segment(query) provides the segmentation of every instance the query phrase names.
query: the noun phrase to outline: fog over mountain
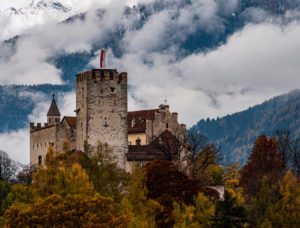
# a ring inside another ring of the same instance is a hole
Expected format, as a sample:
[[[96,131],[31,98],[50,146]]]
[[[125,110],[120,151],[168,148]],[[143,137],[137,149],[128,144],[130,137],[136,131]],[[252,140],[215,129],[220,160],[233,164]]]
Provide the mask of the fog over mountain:
[[[63,86],[55,86],[55,90],[61,94],[68,94],[67,99],[75,98],[74,91],[75,73],[98,66],[100,49],[104,48],[108,50],[107,67],[129,72],[129,109],[133,110],[157,107],[167,97],[171,110],[179,112],[179,120],[191,126],[201,119],[215,118],[246,109],[273,97],[300,87],[299,74],[300,44],[299,1],[295,0],[225,0],[175,0],[111,1],[43,0],[16,5],[0,4],[0,39],[7,39],[0,43],[0,80],[1,90],[8,87],[17,95],[20,91],[20,87],[10,85],[33,85],[49,83]],[[6,101],[1,113],[0,128],[0,140],[11,136],[16,138],[14,133],[25,130],[30,116],[34,116],[39,106],[39,114],[46,113],[50,99],[49,88],[39,87],[39,92],[27,97],[15,96],[11,100],[11,93],[2,93],[2,100]],[[65,109],[74,110],[73,104],[61,105],[65,100],[62,95],[58,103]],[[5,151],[17,151],[15,146],[6,146]],[[17,116],[19,120],[12,123],[11,116]],[[22,89],[31,94],[30,86]],[[17,105],[25,110],[20,112]]]

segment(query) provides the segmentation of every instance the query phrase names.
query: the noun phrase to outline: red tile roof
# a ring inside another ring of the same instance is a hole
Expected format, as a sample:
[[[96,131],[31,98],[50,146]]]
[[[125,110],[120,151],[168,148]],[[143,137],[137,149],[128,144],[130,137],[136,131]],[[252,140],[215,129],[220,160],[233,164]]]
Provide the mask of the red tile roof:
[[[146,129],[146,120],[153,120],[155,117],[155,113],[159,111],[158,109],[154,109],[150,110],[144,110],[138,111],[128,112],[128,133],[140,132],[144,132]]]
[[[74,129],[76,129],[76,117],[72,117],[66,116],[64,118],[67,122],[70,127]]]
[[[128,112],[128,133],[143,132],[145,132],[146,128],[146,120],[153,120],[155,117],[155,113],[160,111],[158,110],[160,109],[153,109],[149,110],[144,110]],[[66,116],[65,115],[64,120],[65,118],[68,124],[71,128],[76,129],[76,117],[72,117]],[[134,119],[134,125],[133,122],[132,122]]]

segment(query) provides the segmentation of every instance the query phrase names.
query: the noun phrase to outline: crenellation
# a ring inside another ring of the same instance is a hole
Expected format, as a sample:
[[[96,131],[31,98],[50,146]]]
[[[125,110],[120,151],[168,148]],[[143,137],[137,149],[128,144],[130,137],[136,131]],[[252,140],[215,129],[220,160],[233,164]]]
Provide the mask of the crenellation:
[[[90,145],[96,145],[98,141],[109,144],[113,151],[115,157],[117,158],[119,167],[128,171],[132,170],[130,169],[132,160],[127,160],[127,155],[130,151],[129,145],[135,145],[142,146],[149,145],[155,140],[163,134],[171,134],[180,142],[184,142],[186,130],[186,125],[178,123],[178,112],[171,113],[168,105],[161,104],[158,109],[137,111],[132,113],[128,120],[127,99],[127,73],[123,72],[119,73],[116,69],[92,69],[92,70],[76,74],[76,117],[64,117],[60,122],[60,114],[55,102],[54,96],[47,116],[49,121],[42,126],[39,122],[35,127],[35,123],[30,123],[30,149],[31,163],[36,165],[38,156],[45,157],[49,144],[52,144],[56,152],[63,152],[63,146],[66,141],[70,143],[70,148],[83,151],[85,140]],[[138,162],[143,163],[140,159]],[[150,155],[154,158],[154,154]]]

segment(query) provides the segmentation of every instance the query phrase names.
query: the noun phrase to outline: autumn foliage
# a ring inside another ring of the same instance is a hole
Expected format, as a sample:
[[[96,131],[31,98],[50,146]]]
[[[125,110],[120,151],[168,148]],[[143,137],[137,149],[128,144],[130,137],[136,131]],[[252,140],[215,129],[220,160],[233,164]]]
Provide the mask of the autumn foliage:
[[[21,207],[14,205],[7,210],[5,214],[7,221],[9,227],[72,227],[101,227],[105,228],[116,227],[126,227],[128,220],[125,215],[115,216],[116,212],[113,205],[113,200],[108,198],[103,197],[97,193],[93,196],[81,195],[69,195],[65,198],[57,194],[53,194],[47,198],[39,199],[33,204],[27,206]]]
[[[282,161],[282,156],[278,151],[278,141],[274,138],[269,138],[264,135],[260,135],[256,140],[250,156],[248,161],[241,171],[240,184],[245,189],[245,193],[249,196],[254,196],[259,190],[263,176],[266,176],[271,183],[277,183],[284,173],[285,165]]]
[[[177,228],[220,227],[287,227],[298,228],[300,224],[300,184],[298,180],[285,164],[276,139],[262,135],[257,138],[248,161],[242,169],[237,163],[224,168],[218,164],[213,151],[203,147],[199,156],[194,156],[194,160],[187,163],[191,172],[185,173],[179,170],[176,162],[161,160],[154,160],[145,164],[133,164],[133,173],[127,174],[117,168],[117,163],[111,154],[112,150],[107,144],[100,143],[94,147],[87,146],[85,152],[74,152],[67,150],[61,153],[56,153],[51,146],[43,164],[33,170],[24,169],[18,181],[10,182],[6,179],[0,180],[1,205],[0,227],[95,227],[110,228],[119,227],[138,228],[173,227]],[[224,184],[225,194],[221,193],[222,186],[215,186]]]

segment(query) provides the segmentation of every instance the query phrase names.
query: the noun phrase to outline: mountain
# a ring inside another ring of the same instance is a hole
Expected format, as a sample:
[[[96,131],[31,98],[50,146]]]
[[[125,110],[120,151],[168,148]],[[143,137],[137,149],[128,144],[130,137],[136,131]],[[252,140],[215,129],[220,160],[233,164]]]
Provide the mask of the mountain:
[[[100,48],[110,49],[115,57],[119,58],[126,54],[126,36],[137,33],[147,27],[153,17],[159,17],[161,13],[168,13],[170,20],[164,35],[167,41],[160,43],[157,47],[147,50],[148,54],[158,52],[167,54],[175,45],[178,50],[175,54],[178,61],[190,55],[201,53],[206,53],[219,47],[227,42],[228,38],[249,24],[262,23],[264,19],[276,16],[282,19],[288,10],[292,11],[299,7],[300,0],[217,0],[213,1],[169,0],[153,0],[131,7],[125,7],[123,12],[116,13],[117,21],[109,27],[105,28],[106,20],[105,9],[99,9],[95,18],[93,17],[93,28],[102,28],[101,33],[108,35],[102,37],[101,34],[92,34],[95,36],[90,41],[91,50],[78,52],[53,51],[47,61],[61,71],[60,75],[66,86],[54,85],[55,91],[59,93],[69,92],[75,88],[75,74],[91,68],[89,64]],[[49,19],[60,24],[76,25],[89,20],[80,0],[36,0],[21,8],[14,8],[0,9],[0,23],[2,27],[0,33],[0,40],[7,39],[0,44],[0,62],[6,63],[17,51],[18,47],[26,38],[31,36],[29,28],[42,24]],[[209,137],[212,141],[218,141],[225,152],[225,162],[239,161],[244,162],[247,158],[247,154],[256,136],[264,131],[268,133],[278,128],[292,128],[290,117],[280,122],[280,126],[276,127],[267,118],[266,113],[254,107],[244,112],[252,113],[244,116],[240,113],[229,116],[216,120],[202,120],[191,129],[198,130]],[[39,100],[50,101],[53,85],[24,86],[18,85],[0,86],[0,133],[18,129],[28,126],[29,116]],[[191,22],[182,20],[179,26],[178,20],[181,10],[185,8],[192,10],[195,2],[195,7],[199,7],[199,11],[193,12],[192,17],[194,27],[191,28]],[[212,21],[206,21],[206,12],[201,11],[205,4],[217,4]],[[265,104],[270,111],[276,112],[284,106],[284,102],[275,103],[274,106]],[[231,8],[233,2],[238,2],[237,7]],[[295,13],[294,19],[299,20],[299,14]],[[78,30],[78,39],[80,39],[80,30]],[[261,14],[268,15],[261,18]],[[250,127],[248,133],[247,123]],[[252,127],[258,124],[258,128]],[[200,17],[203,12],[204,18]],[[206,26],[211,22],[211,26]]]
[[[32,0],[32,2],[26,6],[19,8],[12,7],[0,9],[0,20],[7,21],[2,28],[2,32],[0,32],[0,40],[8,39],[16,35],[20,35],[27,30],[34,27],[34,26],[41,25],[48,21],[54,21],[59,22],[64,20],[72,16],[80,13],[86,9],[80,7],[79,1],[72,0]]]
[[[122,15],[117,15],[119,18],[117,25],[113,26],[106,31],[107,37],[100,39],[95,38],[91,44],[92,48],[89,52],[58,53],[48,59],[54,66],[62,71],[62,80],[74,83],[74,73],[89,69],[88,64],[93,57],[95,57],[95,52],[101,48],[111,49],[115,57],[120,57],[125,54],[126,50],[123,39],[129,33],[141,30],[153,16],[158,15],[165,10],[171,14],[173,23],[167,31],[168,42],[161,44],[157,49],[149,50],[149,53],[154,52],[168,52],[174,45],[180,47],[176,57],[180,59],[189,55],[202,52],[204,53],[217,48],[226,42],[229,37],[234,33],[240,30],[249,23],[257,23],[262,22],[262,18],[253,13],[255,10],[264,10],[265,14],[276,15],[284,15],[287,10],[296,9],[299,5],[300,0],[239,0],[236,8],[231,9],[227,1],[221,0],[215,0],[218,5],[216,15],[217,17],[211,26],[218,26],[213,30],[209,29],[209,26],[203,25],[199,18],[195,17],[195,28],[190,30],[190,24],[177,25],[177,20],[180,15],[179,10],[184,7],[188,7],[194,3],[188,0],[176,1],[154,1],[147,3],[139,4],[133,7],[126,7]],[[4,33],[3,36],[8,37],[19,35],[17,39],[6,40],[6,44],[13,40],[13,47],[17,44],[23,30],[29,27],[33,27],[37,23],[44,23],[44,20],[49,20],[53,19],[59,22],[74,24],[79,20],[83,21],[86,20],[84,9],[76,0],[42,0],[40,1],[34,1],[28,6],[20,9],[10,8],[0,12],[0,20],[2,15],[7,14],[13,15],[10,24],[11,28],[3,28]],[[105,17],[105,9],[99,9],[97,15],[100,27]],[[186,32],[178,34],[181,29]],[[209,24],[209,21],[203,22]]]
[[[293,138],[300,138],[300,89],[289,92],[290,93],[279,96],[241,112],[226,116],[221,118],[213,119],[201,120],[189,130],[194,131],[198,131],[210,139],[210,141],[218,143],[220,145],[221,151],[224,156],[224,163],[228,164],[237,162],[242,164],[247,160],[255,140],[259,135],[264,134],[270,136],[277,130],[290,130]]]

